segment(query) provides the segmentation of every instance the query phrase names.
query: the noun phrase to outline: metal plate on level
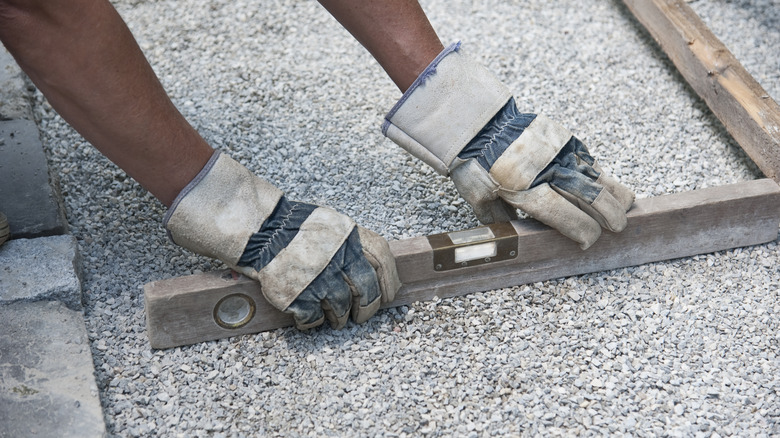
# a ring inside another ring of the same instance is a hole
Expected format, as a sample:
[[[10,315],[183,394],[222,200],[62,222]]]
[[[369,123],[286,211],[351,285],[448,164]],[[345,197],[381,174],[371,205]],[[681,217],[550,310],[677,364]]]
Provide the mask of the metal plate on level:
[[[510,222],[487,225],[467,230],[428,236],[428,240],[433,250],[434,271],[444,271],[475,266],[517,258],[518,240],[516,231]]]

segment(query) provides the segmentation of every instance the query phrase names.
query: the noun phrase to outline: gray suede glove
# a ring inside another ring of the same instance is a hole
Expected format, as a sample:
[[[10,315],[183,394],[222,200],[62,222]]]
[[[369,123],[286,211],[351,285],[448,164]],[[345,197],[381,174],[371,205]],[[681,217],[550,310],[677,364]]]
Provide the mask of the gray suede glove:
[[[388,244],[381,236],[359,227],[348,217],[330,209],[287,200],[281,191],[227,156],[216,152],[204,169],[179,195],[165,217],[164,224],[174,242],[199,254],[219,259],[235,270],[259,282],[265,298],[278,309],[293,315],[298,329],[306,329],[319,326],[327,319],[333,328],[343,328],[350,315],[355,322],[363,323],[379,309],[381,303],[391,301],[400,286],[393,257]]]
[[[520,113],[509,90],[492,73],[464,54],[459,44],[454,44],[443,51],[420,76],[388,114],[382,129],[385,135],[443,175],[449,175],[463,198],[471,205],[480,221],[486,224],[516,219],[518,208],[577,242],[586,250],[600,237],[602,227],[614,232],[622,231],[626,225],[626,213],[634,201],[633,192],[605,174],[582,143],[562,126],[541,115]]]

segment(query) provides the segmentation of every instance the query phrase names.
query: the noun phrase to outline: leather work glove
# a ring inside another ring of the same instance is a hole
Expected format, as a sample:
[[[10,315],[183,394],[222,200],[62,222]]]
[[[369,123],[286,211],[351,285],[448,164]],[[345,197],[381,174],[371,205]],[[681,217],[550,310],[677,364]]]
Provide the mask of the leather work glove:
[[[350,315],[356,323],[366,322],[379,308],[381,303],[391,301],[400,286],[394,260],[387,241],[377,234],[357,226],[350,218],[331,209],[287,200],[283,192],[226,155],[215,152],[208,164],[178,196],[165,216],[164,224],[173,242],[196,253],[219,259],[235,270],[259,282],[264,296],[276,308],[294,316],[296,326],[302,330],[318,326],[327,319],[335,330],[344,327]]]
[[[383,127],[384,134],[413,155],[430,165],[440,174],[450,176],[462,197],[471,205],[480,221],[485,224],[516,219],[518,208],[577,242],[586,250],[600,237],[602,227],[614,232],[622,231],[626,225],[626,214],[635,199],[632,191],[604,173],[582,143],[562,126],[541,115],[520,113],[509,90],[488,70],[466,55],[457,43],[444,50],[424,71],[387,115]]]

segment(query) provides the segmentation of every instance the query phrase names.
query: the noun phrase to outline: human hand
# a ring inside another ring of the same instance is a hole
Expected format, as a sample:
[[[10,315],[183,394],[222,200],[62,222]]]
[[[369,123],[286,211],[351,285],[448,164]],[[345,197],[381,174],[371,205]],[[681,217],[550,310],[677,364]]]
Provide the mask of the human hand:
[[[520,209],[579,243],[583,249],[590,247],[600,236],[602,227],[613,232],[621,232],[627,224],[626,214],[634,201],[634,193],[614,179],[606,175],[581,141],[557,123],[541,115],[519,113],[513,98],[457,156],[462,162],[451,170],[450,174],[459,193],[473,208],[479,220],[484,223],[502,222],[516,218],[515,208]]]
[[[418,78],[386,117],[382,132],[412,154],[430,165],[441,174],[451,176],[462,197],[473,207],[478,219],[484,223],[507,221],[516,218],[517,207],[576,241],[585,250],[599,238],[602,227],[617,232],[626,227],[626,212],[633,203],[634,193],[604,173],[582,143],[567,130],[544,116],[519,113],[509,90],[493,74],[463,53],[458,43],[445,49]]]
[[[377,234],[357,226],[350,218],[331,209],[304,203],[288,201],[280,190],[253,174],[228,156],[215,153],[208,165],[179,196],[167,214],[164,223],[174,242],[197,253],[219,259],[235,270],[259,282],[265,298],[279,310],[293,315],[297,327],[303,330],[321,325],[326,318],[336,330],[344,327],[350,315],[356,323],[363,323],[378,310],[381,303],[391,301],[400,286],[393,258],[387,242]]]

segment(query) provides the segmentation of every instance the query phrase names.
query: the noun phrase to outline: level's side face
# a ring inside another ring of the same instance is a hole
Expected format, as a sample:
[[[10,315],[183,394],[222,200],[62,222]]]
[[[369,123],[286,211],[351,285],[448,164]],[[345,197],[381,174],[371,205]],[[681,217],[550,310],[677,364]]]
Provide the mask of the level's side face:
[[[148,338],[153,348],[166,348],[243,334],[255,333],[292,325],[293,321],[291,317],[277,310],[266,301],[257,282],[242,276],[234,276],[228,271],[215,271],[153,282],[144,286],[144,295]],[[221,299],[233,295],[242,295],[248,297],[254,305],[254,317],[246,324],[237,328],[226,328],[217,323],[214,312]]]
[[[404,286],[390,307],[436,297],[443,298],[475,292],[581,274],[601,271],[763,243],[776,239],[780,215],[780,188],[771,180],[767,179],[641,200],[631,210],[627,228],[619,234],[606,232],[588,251],[583,251],[574,243],[556,232],[533,221],[514,222],[518,232],[518,258],[509,262],[464,269],[446,274],[437,272],[433,268],[429,253],[423,252],[398,258],[399,272],[403,272]],[[403,241],[393,242],[393,248],[403,246]]]
[[[621,234],[606,233],[586,252],[556,231],[531,220],[513,222],[518,238],[516,259],[442,272],[435,270],[432,248],[425,237],[390,242],[403,286],[394,300],[383,307],[393,307],[426,300],[456,296],[575,275],[763,243],[776,239],[780,215],[780,187],[771,180],[765,179],[708,189],[638,200],[630,212],[627,228]],[[145,288],[147,329],[153,348],[165,348],[242,334],[259,332],[292,325],[292,319],[264,301],[259,284],[245,277],[234,277],[224,272],[211,272],[149,283]],[[224,328],[215,321],[214,309],[222,298],[237,294],[247,295],[256,303],[256,314],[247,324],[235,329]]]

